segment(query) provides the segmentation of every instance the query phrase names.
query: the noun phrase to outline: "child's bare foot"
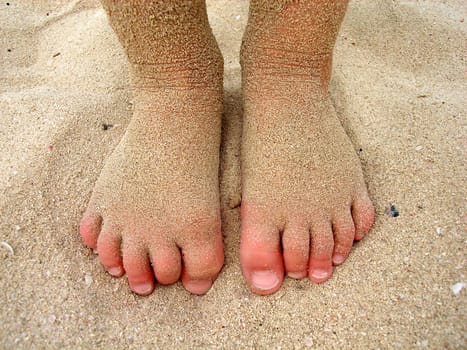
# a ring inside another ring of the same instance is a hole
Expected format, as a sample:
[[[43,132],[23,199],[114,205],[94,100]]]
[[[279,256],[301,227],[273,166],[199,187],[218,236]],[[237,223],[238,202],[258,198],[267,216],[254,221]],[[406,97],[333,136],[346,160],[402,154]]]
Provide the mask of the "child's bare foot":
[[[280,288],[285,272],[292,278],[302,278],[307,276],[316,283],[324,282],[332,276],[334,266],[343,263],[351,249],[354,239],[360,240],[373,224],[374,212],[364,181],[360,164],[352,145],[339,122],[327,92],[330,73],[332,49],[337,31],[345,9],[345,2],[277,1],[267,8],[260,1],[252,0],[250,7],[250,20],[245,37],[242,55],[244,106],[244,122],[242,154],[242,178],[243,184],[242,209],[241,261],[243,273],[251,289],[258,294],[271,294]]]
[[[203,1],[180,2],[175,6],[168,6],[163,0],[150,2],[104,2],[112,25],[124,46],[131,64],[131,81],[134,100],[134,115],[122,140],[106,164],[96,185],[80,226],[81,235],[88,246],[97,250],[100,259],[106,270],[116,278],[126,273],[131,290],[138,294],[147,295],[153,291],[156,279],[160,284],[171,284],[181,279],[185,288],[196,295],[208,292],[223,264],[223,250],[219,207],[218,168],[222,98],[222,59],[209,29]]]

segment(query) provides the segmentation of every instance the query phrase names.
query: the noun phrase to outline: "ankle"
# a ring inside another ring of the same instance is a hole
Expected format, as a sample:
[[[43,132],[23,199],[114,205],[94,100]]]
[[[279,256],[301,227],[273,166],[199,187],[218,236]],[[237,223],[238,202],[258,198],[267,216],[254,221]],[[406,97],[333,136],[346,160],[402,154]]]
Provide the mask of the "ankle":
[[[222,90],[223,76],[223,58],[217,46],[211,47],[201,48],[187,55],[186,54],[177,56],[173,55],[164,57],[150,63],[139,62],[137,63],[130,63],[130,73],[132,88],[140,90],[181,89],[195,89],[199,88],[218,91]]]
[[[332,52],[339,27],[345,12],[347,1],[295,1],[279,0],[271,1],[269,6],[265,6],[261,0],[252,0],[250,7],[250,18],[244,35],[241,52],[242,69],[244,78],[259,79],[268,79],[274,82],[288,81],[313,82],[318,83],[323,89],[327,90],[331,73]]]

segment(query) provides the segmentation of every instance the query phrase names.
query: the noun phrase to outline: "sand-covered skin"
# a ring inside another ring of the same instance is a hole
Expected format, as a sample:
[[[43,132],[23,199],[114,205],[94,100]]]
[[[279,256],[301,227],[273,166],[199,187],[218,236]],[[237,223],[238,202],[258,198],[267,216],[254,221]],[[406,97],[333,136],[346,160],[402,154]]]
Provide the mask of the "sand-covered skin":
[[[331,94],[336,110],[361,159],[366,181],[377,212],[375,226],[365,239],[355,247],[346,263],[323,285],[287,279],[280,291],[269,297],[253,296],[244,283],[239,264],[239,155],[241,126],[239,46],[248,10],[247,2],[209,1],[210,20],[225,59],[225,105],[221,162],[221,204],[226,250],[226,264],[210,293],[203,297],[192,296],[179,285],[158,288],[148,298],[133,295],[124,280],[116,280],[104,272],[97,258],[81,242],[77,226],[106,158],[120,140],[131,115],[127,68],[122,51],[99,4],[92,2],[17,3],[1,4],[0,102],[2,122],[0,129],[1,162],[0,197],[1,216],[0,239],[14,247],[14,256],[1,246],[0,341],[4,348],[58,348],[63,347],[110,348],[176,347],[181,348],[410,348],[465,348],[466,289],[455,295],[450,286],[465,281],[465,102],[465,6],[462,1],[389,2],[360,0],[351,2],[336,45]],[[394,203],[401,216],[392,218],[385,210]],[[102,123],[114,125],[104,131]]]
[[[155,279],[162,284],[172,284],[181,279],[186,289],[195,294],[203,294],[208,291],[223,265],[224,260],[221,227],[218,177],[221,130],[223,61],[208,21],[205,3],[201,1],[172,4],[162,1],[117,3],[110,1],[102,1],[110,22],[126,53],[130,69],[130,88],[134,104],[132,118],[122,139],[106,163],[96,184],[80,225],[80,232],[86,245],[96,251],[105,269],[116,278],[126,274],[130,289],[141,296],[153,292]]]
[[[329,96],[329,90],[332,52],[347,5],[346,1],[331,1],[319,3],[279,1],[265,2],[253,0],[250,5],[249,19],[241,50],[243,108],[242,161],[241,241],[240,254],[243,273],[252,290],[261,294],[270,294],[280,287],[284,274],[297,279],[308,276],[314,283],[323,283],[331,277],[334,265],[341,265],[349,255],[354,240],[361,240],[369,230],[374,220],[374,210],[365,185],[359,160],[352,144],[339,121]]]

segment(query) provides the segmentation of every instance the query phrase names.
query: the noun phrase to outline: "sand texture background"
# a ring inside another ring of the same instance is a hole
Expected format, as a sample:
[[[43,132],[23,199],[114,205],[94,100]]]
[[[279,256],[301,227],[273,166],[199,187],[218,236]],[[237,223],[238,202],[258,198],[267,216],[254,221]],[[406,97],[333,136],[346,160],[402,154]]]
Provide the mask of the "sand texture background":
[[[78,223],[105,160],[120,139],[131,116],[132,108],[125,57],[97,1],[13,1],[0,3],[0,240],[15,249],[13,255],[2,242],[0,249],[0,348],[105,348],[300,349],[304,348],[349,349],[465,349],[467,345],[467,289],[454,293],[451,287],[457,283],[467,283],[466,262],[466,83],[467,4],[462,0],[439,1],[352,0],[337,42],[331,91],[337,111],[361,158],[369,188],[378,215],[371,233],[355,246],[347,263],[338,268],[330,281],[321,285],[287,279],[279,292],[266,298],[254,295],[245,287],[239,265],[240,141],[242,114],[238,54],[248,9],[248,1],[208,0],[210,21],[225,59],[225,107],[223,130],[221,177],[223,229],[226,249],[226,265],[211,291],[204,297],[191,296],[179,285],[157,288],[150,297],[138,297],[130,292],[125,279],[115,279],[104,272],[96,256],[83,245],[78,234]],[[401,215],[393,218],[386,209],[393,203]]]

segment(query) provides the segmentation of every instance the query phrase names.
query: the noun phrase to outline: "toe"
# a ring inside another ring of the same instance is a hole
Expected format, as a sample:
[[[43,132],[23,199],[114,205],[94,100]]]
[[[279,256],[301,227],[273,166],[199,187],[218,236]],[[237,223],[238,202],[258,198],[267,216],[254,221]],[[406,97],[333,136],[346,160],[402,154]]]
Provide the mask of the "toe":
[[[318,283],[324,282],[330,278],[333,272],[332,261],[332,257],[334,242],[331,226],[329,223],[323,223],[319,224],[314,224],[311,229],[310,259],[309,266],[309,277],[313,282]]]
[[[220,271],[224,263],[224,259],[222,239],[222,235],[218,233],[212,242],[197,242],[187,243],[181,247],[183,259],[182,283],[186,290],[194,294],[200,295],[204,294],[209,290]]]
[[[364,236],[370,229],[373,224],[375,216],[374,208],[367,194],[364,195],[354,200],[352,207],[352,215],[355,226],[355,240],[361,240]]]
[[[333,222],[334,240],[334,248],[332,260],[334,265],[340,265],[345,261],[349,254],[351,250],[353,243],[355,235],[355,226],[351,215],[350,210],[346,210],[339,213]]]
[[[101,262],[104,267],[112,276],[116,277],[120,277],[124,274],[122,257],[120,248],[121,242],[120,236],[116,235],[117,232],[115,228],[113,229],[108,225],[104,225],[101,233],[98,238],[97,243],[97,251]]]
[[[135,293],[141,295],[149,295],[154,289],[154,277],[149,261],[146,250],[141,246],[137,244],[133,244],[132,242],[123,242],[123,265],[126,272],[129,285],[131,290]]]
[[[150,254],[153,268],[157,281],[161,284],[172,284],[178,281],[180,278],[182,268],[181,267],[181,257],[180,252],[177,246],[174,244],[169,246],[167,245],[159,245],[151,249]]]
[[[93,214],[86,212],[83,217],[80,223],[80,228],[79,228],[81,236],[84,242],[89,248],[96,249],[97,244],[97,240],[101,229],[102,218],[98,215]]]
[[[247,214],[242,206],[242,222],[240,252],[240,259],[243,274],[251,290],[256,293],[262,295],[272,294],[280,288],[284,277],[284,266],[281,251],[279,230],[275,227],[269,226],[262,220],[255,220],[255,217]]]
[[[285,269],[289,277],[299,279],[306,277],[307,275],[309,256],[310,239],[309,228],[304,225],[291,225],[290,227],[286,227],[283,234],[282,239],[283,254]]]

